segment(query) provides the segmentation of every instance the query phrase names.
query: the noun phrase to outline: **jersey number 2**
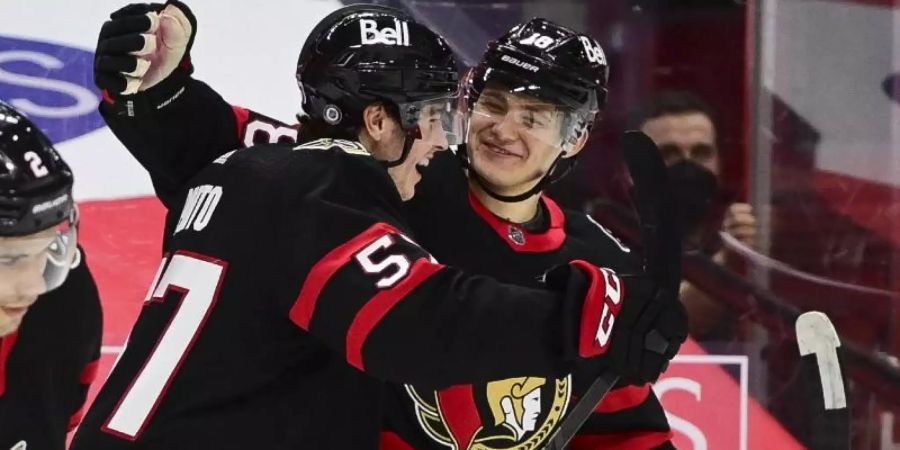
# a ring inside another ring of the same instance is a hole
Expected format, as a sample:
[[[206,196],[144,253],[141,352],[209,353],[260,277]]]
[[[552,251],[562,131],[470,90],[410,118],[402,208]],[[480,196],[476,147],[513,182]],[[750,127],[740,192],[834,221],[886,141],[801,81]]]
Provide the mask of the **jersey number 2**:
[[[181,301],[141,370],[131,383],[103,428],[112,434],[130,440],[135,440],[143,431],[184,359],[194,343],[217,300],[219,291],[227,266],[226,262],[196,254],[179,252],[175,254],[167,266],[165,257],[157,274],[157,280],[148,293],[146,303],[162,302],[169,292],[181,292]]]

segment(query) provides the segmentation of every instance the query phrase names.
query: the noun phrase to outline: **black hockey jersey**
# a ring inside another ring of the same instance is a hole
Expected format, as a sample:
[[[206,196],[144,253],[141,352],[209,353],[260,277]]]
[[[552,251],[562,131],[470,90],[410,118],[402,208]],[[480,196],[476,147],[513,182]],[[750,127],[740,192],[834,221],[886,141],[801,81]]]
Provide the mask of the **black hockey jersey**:
[[[469,190],[466,178],[455,157],[447,151],[433,158],[417,188],[417,194],[407,205],[408,219],[422,245],[443,262],[521,286],[536,286],[546,268],[580,258],[625,274],[638,271],[638,258],[608,230],[585,215],[561,209],[546,195],[541,200],[541,219],[528,226],[510,223],[492,214]],[[570,374],[556,378],[522,376],[471,385],[461,385],[438,391],[411,386],[394,386],[383,450],[427,449],[444,450],[541,448],[574,403],[598,374],[596,367],[579,367]],[[611,391],[570,444],[572,450],[603,449],[644,450],[668,446],[671,433],[662,408],[649,386],[620,385]]]
[[[629,255],[610,233],[584,215],[560,210],[547,198],[544,207],[552,226],[542,233],[530,233],[520,227],[509,228],[501,221],[490,221],[491,214],[468,196],[462,173],[447,151],[433,158],[428,175],[419,183],[413,205],[406,213],[414,228],[428,243],[425,248],[474,273],[487,274],[517,284],[534,287],[538,275],[551,266],[564,263],[570,258],[580,258],[622,269],[633,263]],[[297,129],[247,109],[231,106],[202,82],[191,79],[181,97],[162,112],[140,120],[117,117],[100,108],[112,130],[149,172],[164,203],[190,173],[225,151],[254,143],[296,139]],[[649,386],[623,386],[612,391],[574,440],[573,449],[605,448],[650,449],[668,441],[670,434],[664,413]],[[440,448],[454,445],[448,431],[427,430],[441,425],[429,419],[440,413],[425,402],[410,393],[403,384],[392,387],[396,399],[389,402],[399,412],[383,435],[382,449],[408,449],[410,441],[417,444],[416,448]],[[576,374],[563,383],[567,409],[591,378],[590,373]],[[537,432],[520,433],[520,439],[499,438],[492,443],[497,448],[514,448],[517,442],[530,442]],[[472,418],[472,395],[464,395],[466,404],[460,408],[463,417]],[[490,409],[482,405],[477,425],[488,421]],[[543,425],[550,422],[545,405],[540,414]],[[544,380],[543,389],[555,388],[558,380],[548,383]],[[425,421],[420,428],[414,425],[420,418]],[[520,247],[514,239],[526,239]],[[419,414],[430,409],[431,415]],[[423,395],[434,394],[426,389]]]
[[[295,148],[270,146],[234,151],[219,158],[191,180],[166,223],[169,237],[163,262],[123,354],[76,435],[72,449],[314,449],[377,449],[385,392],[379,379],[439,386],[520,373],[561,374],[572,368],[582,303],[568,302],[562,293],[504,284],[442,265],[416,244],[401,218],[402,201],[386,170],[357,143],[324,139]]]
[[[96,374],[101,345],[102,329],[102,312],[97,288],[82,255],[82,262],[70,272],[65,282],[58,288],[39,297],[27,313],[17,331],[0,339],[0,449],[7,450],[19,445],[21,449],[61,450],[65,448],[67,432],[75,427],[80,420],[88,389]]]

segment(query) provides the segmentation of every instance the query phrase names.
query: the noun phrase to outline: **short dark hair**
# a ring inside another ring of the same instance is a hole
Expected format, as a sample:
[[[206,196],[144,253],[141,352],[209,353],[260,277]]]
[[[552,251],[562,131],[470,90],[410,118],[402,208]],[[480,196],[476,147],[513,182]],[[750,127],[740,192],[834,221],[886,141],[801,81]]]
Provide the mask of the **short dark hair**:
[[[700,113],[705,115],[709,118],[713,125],[714,129],[718,130],[717,121],[717,116],[712,107],[696,95],[691,92],[683,90],[663,90],[656,93],[638,114],[633,122],[634,127],[638,128],[648,121],[657,118],[667,115],[675,115],[693,113]]]

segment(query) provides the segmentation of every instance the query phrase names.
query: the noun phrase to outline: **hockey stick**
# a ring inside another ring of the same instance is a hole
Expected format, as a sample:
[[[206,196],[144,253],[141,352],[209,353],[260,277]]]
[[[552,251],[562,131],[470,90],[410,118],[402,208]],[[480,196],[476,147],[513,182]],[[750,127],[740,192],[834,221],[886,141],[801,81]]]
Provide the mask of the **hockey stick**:
[[[802,362],[802,370],[808,382],[810,398],[816,401],[810,405],[811,421],[811,450],[850,450],[850,417],[848,405],[848,394],[845,388],[847,384],[840,352],[841,343],[836,331],[829,319],[823,312],[811,311],[798,316],[795,324],[797,340]]]
[[[633,202],[640,222],[641,238],[644,245],[644,269],[661,289],[677,293],[680,281],[681,239],[675,223],[668,191],[667,170],[658,149],[651,139],[640,131],[630,131],[625,133],[621,147],[624,159],[633,182]],[[599,375],[565,418],[542,450],[562,450],[575,435],[620,377],[611,369],[607,369]],[[661,341],[662,337],[651,334],[646,343],[660,353],[664,353],[666,349],[653,344]]]
[[[604,370],[595,380],[585,392],[566,417],[562,421],[543,449],[544,450],[563,450],[568,443],[575,435],[596,408],[602,401],[611,388],[618,382],[619,375],[610,370]]]

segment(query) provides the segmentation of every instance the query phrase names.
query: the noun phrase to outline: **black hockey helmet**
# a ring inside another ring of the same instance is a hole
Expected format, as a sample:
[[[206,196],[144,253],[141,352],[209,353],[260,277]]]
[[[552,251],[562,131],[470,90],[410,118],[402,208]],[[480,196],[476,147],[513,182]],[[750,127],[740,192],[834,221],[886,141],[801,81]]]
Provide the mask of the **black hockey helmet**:
[[[486,85],[499,86],[511,93],[532,96],[557,106],[564,119],[559,142],[552,142],[561,148],[560,156],[545,176],[531,191],[515,196],[502,196],[485,189],[490,195],[500,200],[515,202],[532,196],[567,173],[574,164],[574,158],[561,157],[584,133],[589,131],[598,113],[606,105],[609,67],[603,49],[595,39],[542,18],[535,18],[513,28],[499,39],[490,43],[479,64],[470,71],[464,84],[463,96],[470,115]],[[463,146],[457,153],[468,166],[468,157]]]
[[[459,127],[452,112],[455,107],[458,89],[458,75],[454,55],[444,39],[399,10],[379,5],[352,5],[340,9],[325,17],[313,30],[305,43],[298,60],[296,75],[302,95],[303,110],[309,116],[321,119],[329,125],[346,129],[358,129],[362,124],[362,112],[367,106],[380,101],[396,107],[400,122],[407,135],[407,141],[401,158],[388,165],[398,165],[404,160],[414,139],[421,137],[419,126],[420,115],[426,106],[438,104],[443,112],[441,116],[450,145],[458,141]]]
[[[44,274],[47,289],[53,289],[63,282],[76,254],[77,236],[77,211],[72,195],[73,177],[70,168],[60,157],[49,140],[35,124],[8,104],[0,101],[0,257],[3,257],[3,245],[17,238],[27,239],[38,234],[46,237],[47,247],[40,249],[47,259]]]

